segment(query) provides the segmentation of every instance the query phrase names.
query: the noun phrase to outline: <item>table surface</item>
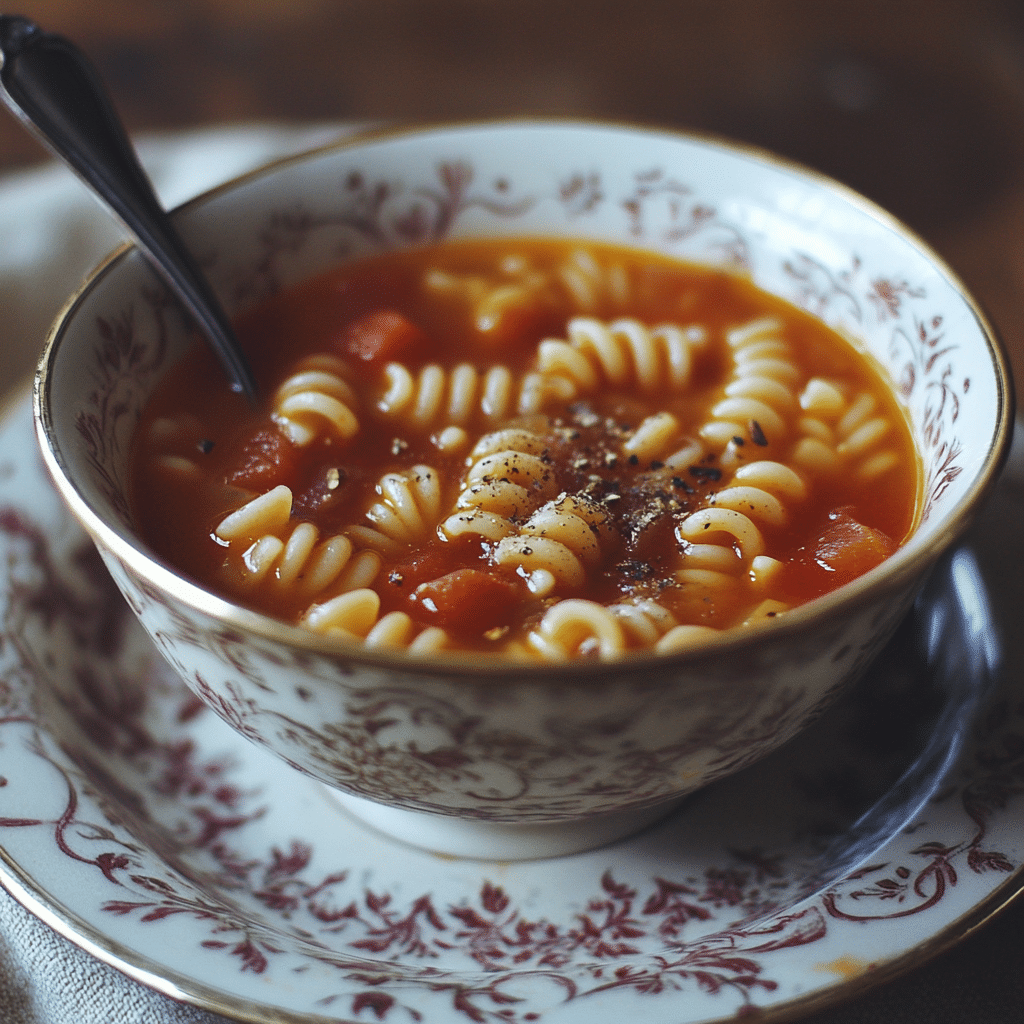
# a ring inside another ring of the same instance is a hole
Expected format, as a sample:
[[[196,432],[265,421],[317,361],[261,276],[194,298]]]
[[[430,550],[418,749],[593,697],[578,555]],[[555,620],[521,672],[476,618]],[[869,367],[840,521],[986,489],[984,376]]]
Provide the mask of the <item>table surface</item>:
[[[844,180],[899,215],[940,252],[986,308],[1011,355],[1018,392],[1024,394],[1024,27],[1024,6],[1015,0],[821,0],[645,0],[629,6],[608,0],[356,0],[195,0],[171,5],[161,0],[25,0],[19,12],[75,40],[94,58],[133,134],[238,122],[435,121],[522,113],[592,116],[700,129],[764,145]],[[834,1009],[804,1019],[812,1023],[1018,1021],[1024,1000],[1024,905],[1017,903],[956,946],[904,977]],[[41,297],[25,315],[27,282],[0,281],[0,342],[35,329],[52,312]],[[0,118],[0,172],[15,176],[44,159],[41,149],[12,118]],[[26,374],[35,358],[31,345],[0,360],[0,389]]]
[[[191,0],[172,4],[157,0],[23,0],[20,13],[77,41],[96,62],[132,132],[238,121],[448,120],[524,113],[591,116],[701,129],[760,144],[839,177],[903,218],[944,255],[987,309],[1013,355],[1019,391],[1024,371],[1024,161],[1024,5],[1017,0],[763,0],[645,0],[626,6],[613,0],[343,0]],[[0,170],[38,160],[42,151],[12,118],[0,118]]]

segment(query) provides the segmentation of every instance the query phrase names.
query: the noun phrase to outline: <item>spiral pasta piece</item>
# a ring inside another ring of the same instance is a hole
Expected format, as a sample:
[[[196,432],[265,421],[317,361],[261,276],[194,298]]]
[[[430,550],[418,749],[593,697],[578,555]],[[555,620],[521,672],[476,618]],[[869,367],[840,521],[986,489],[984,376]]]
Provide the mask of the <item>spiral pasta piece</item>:
[[[897,453],[885,443],[892,433],[892,424],[886,416],[878,414],[878,402],[871,394],[863,392],[849,399],[840,383],[821,378],[811,378],[800,395],[800,407],[805,413],[798,425],[801,435],[793,447],[792,460],[804,470],[833,474],[852,470],[862,481],[875,479],[899,464]]]
[[[385,649],[404,649],[411,653],[428,655],[435,654],[454,648],[449,632],[439,627],[433,626],[424,627],[415,623],[407,613],[400,611],[393,611],[379,618],[369,627],[363,639],[364,644],[370,648]]]
[[[197,444],[197,439],[202,437],[203,428],[197,417],[187,414],[179,414],[174,416],[163,416],[156,419],[149,425],[147,440],[154,452],[154,461],[162,473],[176,482],[187,483],[191,486],[204,484],[204,476],[196,457],[200,449]]]
[[[570,382],[575,395],[589,394],[605,383],[623,387],[635,384],[648,393],[669,385],[681,391],[689,383],[692,367],[692,351],[706,342],[706,331],[694,326],[685,328],[669,323],[650,329],[636,319],[621,318],[608,323],[592,317],[572,317],[567,326],[567,339],[546,339],[538,346],[537,367],[540,373]]]
[[[682,556],[682,567],[676,571],[676,581],[683,586],[699,588],[711,595],[730,593],[740,586],[754,587],[761,591],[768,587],[781,569],[783,563],[765,553],[765,540],[751,517],[734,509],[711,506],[692,514],[676,526],[675,532]]]
[[[591,252],[585,249],[575,249],[568,258],[556,268],[557,277],[576,305],[582,312],[595,313],[602,304],[621,308],[628,302],[631,290],[626,269],[621,263],[610,263],[598,261]]]
[[[377,622],[381,599],[375,590],[365,587],[338,595],[324,602],[311,605],[299,620],[301,624],[316,632],[344,636],[354,639],[363,640]]]
[[[645,418],[623,443],[622,447],[625,454],[646,461],[661,458],[665,461],[670,457],[674,462],[679,459],[680,452],[676,447],[679,437],[681,426],[676,416],[667,411],[661,411]],[[671,449],[673,454],[668,455]]]
[[[343,377],[344,365],[340,359],[327,355],[318,355],[302,360],[282,383],[273,396],[271,413],[274,420],[289,439],[298,446],[306,446],[325,433],[342,440],[348,440],[358,432],[359,424],[355,411],[358,403],[356,394]]]
[[[215,529],[215,534],[233,550],[245,546],[238,563],[227,562],[223,576],[234,588],[250,592],[262,585],[277,591],[287,591],[308,600],[328,590],[344,591],[369,586],[375,579],[380,567],[380,557],[374,552],[354,552],[352,542],[342,534],[321,539],[318,529],[310,523],[299,522],[292,527],[290,518],[292,498],[291,489],[281,485],[254,498],[224,519]]]
[[[733,550],[744,563],[748,563],[755,557],[764,553],[765,543],[762,534],[749,516],[730,508],[706,507],[688,516],[677,525],[675,531],[677,539],[682,543],[695,544],[710,537],[721,536],[726,545],[725,550]],[[716,559],[720,556],[713,556],[708,552],[706,557]],[[708,546],[720,548],[722,544]]]
[[[516,531],[511,520],[526,517],[545,500],[554,494],[557,484],[547,454],[547,442],[540,436],[522,428],[508,428],[482,436],[468,459],[469,466],[453,512],[439,527],[440,534],[450,539],[466,535],[477,535],[486,540],[497,540]]]
[[[701,583],[711,586],[724,585],[741,574],[757,585],[764,587],[781,567],[781,563],[765,553],[765,542],[758,525],[776,527],[784,526],[789,520],[788,506],[807,498],[808,488],[803,477],[790,467],[770,459],[740,465],[727,486],[709,496],[707,506],[682,520],[676,527],[676,535],[684,555],[683,567],[676,576],[680,582]]]
[[[523,571],[534,593],[544,596],[558,584],[576,590],[586,581],[586,566],[595,564],[601,557],[601,542],[610,539],[613,532],[607,512],[600,504],[581,495],[562,494],[535,511],[514,536],[507,536],[499,541],[492,556],[494,564]]]
[[[798,411],[796,391],[801,375],[789,345],[781,335],[782,323],[769,315],[726,332],[725,336],[734,361],[733,371],[724,388],[723,398],[712,407],[710,419],[699,430],[700,438],[727,451],[726,465],[735,463],[736,438],[743,442],[749,439],[759,446],[783,438],[789,433],[791,420]]]
[[[230,542],[242,539],[252,539],[270,533],[280,532],[290,519],[293,499],[291,490],[285,485],[279,485],[255,497],[225,517],[215,528],[214,532],[219,538]]]
[[[468,363],[460,363],[448,372],[436,363],[424,366],[416,377],[403,363],[391,362],[384,367],[378,387],[380,395],[375,404],[377,414],[415,430],[461,428],[482,425],[485,429],[516,416],[539,412],[548,400],[565,398],[569,393],[563,381],[532,372],[517,381],[508,366],[496,365],[482,370]],[[450,441],[438,444],[442,449],[457,447]]]
[[[551,275],[538,270],[526,258],[513,254],[508,254],[498,262],[495,275],[464,274],[435,269],[428,272],[424,278],[424,289],[437,295],[447,295],[464,304],[473,323],[483,338],[495,337],[506,321],[520,310],[529,309],[544,301],[553,284]]]
[[[316,632],[361,641],[365,647],[379,649],[401,649],[413,654],[434,655],[456,647],[447,631],[439,627],[417,625],[406,612],[395,611],[379,616],[380,600],[375,590],[363,588],[343,593],[321,603],[311,605],[300,620],[304,626]]]
[[[440,513],[441,501],[440,477],[436,470],[426,465],[417,465],[408,470],[384,474],[376,485],[376,490],[381,500],[372,504],[365,514],[372,526],[355,525],[348,528],[347,535],[359,541],[364,546],[387,552],[394,552],[423,540],[432,534]]]
[[[569,599],[552,606],[528,637],[528,646],[544,660],[557,662],[577,657],[590,657],[606,660],[620,657],[635,644],[649,642],[656,653],[669,653],[690,647],[711,636],[716,636],[721,631],[709,626],[679,624],[671,613],[653,601],[605,606],[585,599]]]
[[[596,602],[583,599],[565,599],[552,606],[545,614],[538,625],[529,633],[527,640],[530,647],[546,661],[561,661],[576,657],[596,657],[607,660],[619,657],[626,651],[627,643],[620,620],[611,610]]]
[[[679,624],[675,615],[662,605],[651,599],[644,599],[633,601],[625,601],[608,606],[609,611],[618,618],[624,634],[632,646],[644,648],[654,648],[661,638]]]

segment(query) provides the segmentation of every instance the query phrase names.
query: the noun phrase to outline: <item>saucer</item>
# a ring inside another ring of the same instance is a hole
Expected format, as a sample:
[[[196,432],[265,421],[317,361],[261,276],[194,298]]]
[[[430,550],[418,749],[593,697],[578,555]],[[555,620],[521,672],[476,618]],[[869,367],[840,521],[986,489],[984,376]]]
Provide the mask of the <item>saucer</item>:
[[[863,680],[797,739],[758,765],[693,795],[674,813],[637,836],[590,852],[543,860],[506,862],[443,857],[402,845],[347,814],[324,788],[252,745],[209,712],[164,665],[113,587],[88,541],[51,488],[36,452],[29,401],[22,393],[0,421],[0,878],[27,908],[94,956],[169,996],[239,1020],[312,1021],[364,1020],[400,1024],[614,1024],[632,1015],[652,1024],[694,1024],[756,1013],[766,1020],[810,1012],[912,966],[958,939],[1024,887],[1024,638],[1010,616],[1024,599],[1024,579],[1004,567],[1024,565],[1024,439],[1020,427],[1008,471],[967,541],[939,566],[909,619]]]

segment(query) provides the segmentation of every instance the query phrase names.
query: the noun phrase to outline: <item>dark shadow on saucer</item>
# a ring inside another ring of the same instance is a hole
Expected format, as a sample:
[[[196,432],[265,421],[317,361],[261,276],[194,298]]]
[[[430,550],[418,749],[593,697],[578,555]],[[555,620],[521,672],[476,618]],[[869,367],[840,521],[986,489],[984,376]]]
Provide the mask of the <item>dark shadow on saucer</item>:
[[[863,678],[811,727],[759,764],[695,794],[670,818],[631,840],[637,861],[658,860],[699,843],[702,833],[724,836],[721,860],[753,854],[784,857],[798,886],[780,895],[788,905],[815,893],[854,871],[901,831],[911,826],[944,786],[951,783],[951,774],[999,673],[1001,650],[984,580],[971,548],[961,547],[939,564],[903,625]]]

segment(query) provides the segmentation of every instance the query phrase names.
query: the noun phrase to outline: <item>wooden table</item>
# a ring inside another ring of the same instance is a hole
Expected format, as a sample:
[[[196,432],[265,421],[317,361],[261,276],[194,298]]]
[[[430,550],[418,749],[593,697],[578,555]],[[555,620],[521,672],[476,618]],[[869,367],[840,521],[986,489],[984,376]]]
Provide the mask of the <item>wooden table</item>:
[[[520,113],[596,116],[698,128],[752,141],[815,166],[858,188],[907,221],[944,255],[988,309],[1013,355],[1019,388],[1024,375],[1024,136],[1024,6],[1014,0],[822,0],[644,0],[631,6],[608,0],[197,0],[172,4],[156,0],[25,0],[20,13],[76,40],[94,58],[133,132],[239,120],[441,120]],[[0,169],[40,159],[40,148],[10,119],[0,119]]]
[[[19,12],[76,40],[94,58],[133,132],[247,120],[442,120],[521,113],[597,116],[708,130],[765,145],[843,179],[898,214],[938,249],[987,308],[1011,353],[1019,392],[1024,390],[1024,5],[1016,0],[861,0],[857,3],[793,0],[646,0],[629,5],[613,0],[200,0],[25,0]],[[1019,969],[1024,941],[1024,912],[1018,906],[938,960],[850,1005],[811,1018],[816,1024],[927,1020],[933,1024],[972,1019],[1003,1022],[1024,996]],[[13,120],[0,117],[0,171],[41,160],[41,151]]]

